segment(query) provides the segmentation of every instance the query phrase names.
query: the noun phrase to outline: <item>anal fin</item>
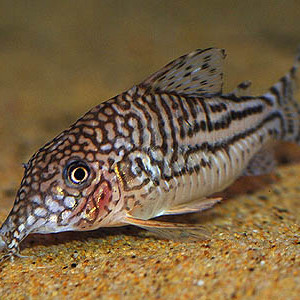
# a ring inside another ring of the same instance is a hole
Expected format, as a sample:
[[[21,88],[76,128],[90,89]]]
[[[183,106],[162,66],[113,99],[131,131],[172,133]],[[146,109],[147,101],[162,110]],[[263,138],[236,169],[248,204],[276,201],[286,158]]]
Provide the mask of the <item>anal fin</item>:
[[[219,197],[217,198],[208,198],[200,200],[198,200],[185,204],[180,205],[166,211],[165,211],[163,215],[170,215],[179,214],[192,213],[199,212],[210,208],[223,199]]]
[[[190,242],[209,239],[211,235],[207,228],[201,225],[195,224],[185,224],[179,223],[163,222],[155,220],[144,220],[138,219],[128,215],[124,220],[125,223],[132,225],[134,225],[152,232],[160,237],[167,239],[181,241]]]

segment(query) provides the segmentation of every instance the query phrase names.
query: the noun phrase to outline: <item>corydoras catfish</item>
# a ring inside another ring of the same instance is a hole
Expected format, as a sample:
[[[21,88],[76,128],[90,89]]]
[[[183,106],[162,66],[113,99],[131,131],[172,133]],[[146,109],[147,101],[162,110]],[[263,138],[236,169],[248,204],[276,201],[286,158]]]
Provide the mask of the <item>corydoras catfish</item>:
[[[81,231],[113,226],[134,225],[144,228],[169,238],[207,237],[207,231],[201,226],[151,220],[157,216],[197,212],[211,207],[221,199],[208,197],[227,187],[241,175],[255,175],[270,171],[273,165],[273,158],[270,150],[276,141],[300,142],[300,128],[299,107],[294,98],[295,79],[300,59],[300,54],[290,71],[261,96],[249,96],[250,81],[243,82],[231,93],[222,92],[223,78],[222,66],[225,56],[224,49],[208,48],[179,57],[139,84],[120,94],[94,107],[82,117],[35,153],[25,165],[25,172],[12,209],[0,230],[0,248],[6,257],[19,256],[19,243],[30,233],[50,233],[68,231]]]

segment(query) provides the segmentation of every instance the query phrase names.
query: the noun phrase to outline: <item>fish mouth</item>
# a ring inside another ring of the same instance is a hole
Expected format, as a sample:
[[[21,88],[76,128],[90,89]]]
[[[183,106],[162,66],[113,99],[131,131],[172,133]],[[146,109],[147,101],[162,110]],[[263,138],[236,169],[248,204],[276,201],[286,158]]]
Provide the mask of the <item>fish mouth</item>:
[[[10,259],[11,262],[13,262],[15,257],[25,258],[29,256],[23,256],[19,254],[19,243],[15,241],[15,242],[13,245],[13,247],[10,247],[7,242],[7,238],[2,234],[0,232],[0,253],[2,254],[0,257],[0,264],[5,261],[9,259]]]
[[[10,232],[3,232],[3,228],[1,228],[0,231],[0,254],[1,252],[0,260],[0,264],[8,259],[9,259],[14,262],[14,257],[27,257],[19,254],[20,251],[19,246],[21,240],[17,239],[13,233],[16,231]]]
[[[9,250],[9,248],[7,244],[7,240],[5,236],[4,235],[0,233],[0,253],[3,254],[1,258],[0,256],[0,263],[1,263],[6,260],[10,258],[13,259],[12,257],[14,256],[14,252]]]
[[[20,232],[13,219],[9,216],[8,217],[2,225],[0,229],[0,252],[4,254],[0,260],[0,262],[8,258],[14,259],[11,257],[15,256],[19,256],[19,251],[20,253],[19,246],[20,242],[27,236],[27,232]]]

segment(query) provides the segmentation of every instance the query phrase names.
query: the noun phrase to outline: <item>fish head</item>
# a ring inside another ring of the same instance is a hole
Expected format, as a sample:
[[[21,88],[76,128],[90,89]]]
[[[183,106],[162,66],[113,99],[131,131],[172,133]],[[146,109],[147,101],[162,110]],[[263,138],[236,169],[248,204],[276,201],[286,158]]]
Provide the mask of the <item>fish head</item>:
[[[25,166],[25,172],[15,199],[14,205],[9,215],[0,229],[0,250],[14,254],[19,252],[19,243],[30,233],[51,233],[67,231],[79,231],[95,229],[101,226],[102,221],[110,218],[120,198],[120,192],[118,178],[113,170],[107,171],[106,156],[100,156],[92,131],[90,136],[83,134],[79,124],[65,131],[34,154]]]

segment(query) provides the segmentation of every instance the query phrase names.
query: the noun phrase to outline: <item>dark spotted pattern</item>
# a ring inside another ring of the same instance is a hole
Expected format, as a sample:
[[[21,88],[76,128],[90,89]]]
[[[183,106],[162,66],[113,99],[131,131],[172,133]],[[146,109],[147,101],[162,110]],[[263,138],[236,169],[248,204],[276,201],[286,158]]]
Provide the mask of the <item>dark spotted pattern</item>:
[[[140,219],[147,219],[160,215],[178,205],[182,205],[198,197],[203,198],[227,186],[242,173],[249,163],[257,161],[253,158],[264,146],[277,139],[300,142],[299,108],[293,97],[293,83],[298,64],[284,77],[265,94],[261,97],[239,96],[240,91],[248,89],[250,82],[239,84],[237,92],[222,95],[222,61],[225,55],[223,50],[210,48],[205,50],[199,50],[175,60],[137,86],[93,108],[74,124],[40,149],[25,165],[25,173],[12,210],[0,231],[0,247],[11,254],[17,254],[20,241],[31,232],[55,232],[67,230],[87,230],[105,226],[123,225],[124,215],[128,212]],[[81,180],[75,181],[70,180],[69,170],[73,170],[78,166],[85,168]]]

